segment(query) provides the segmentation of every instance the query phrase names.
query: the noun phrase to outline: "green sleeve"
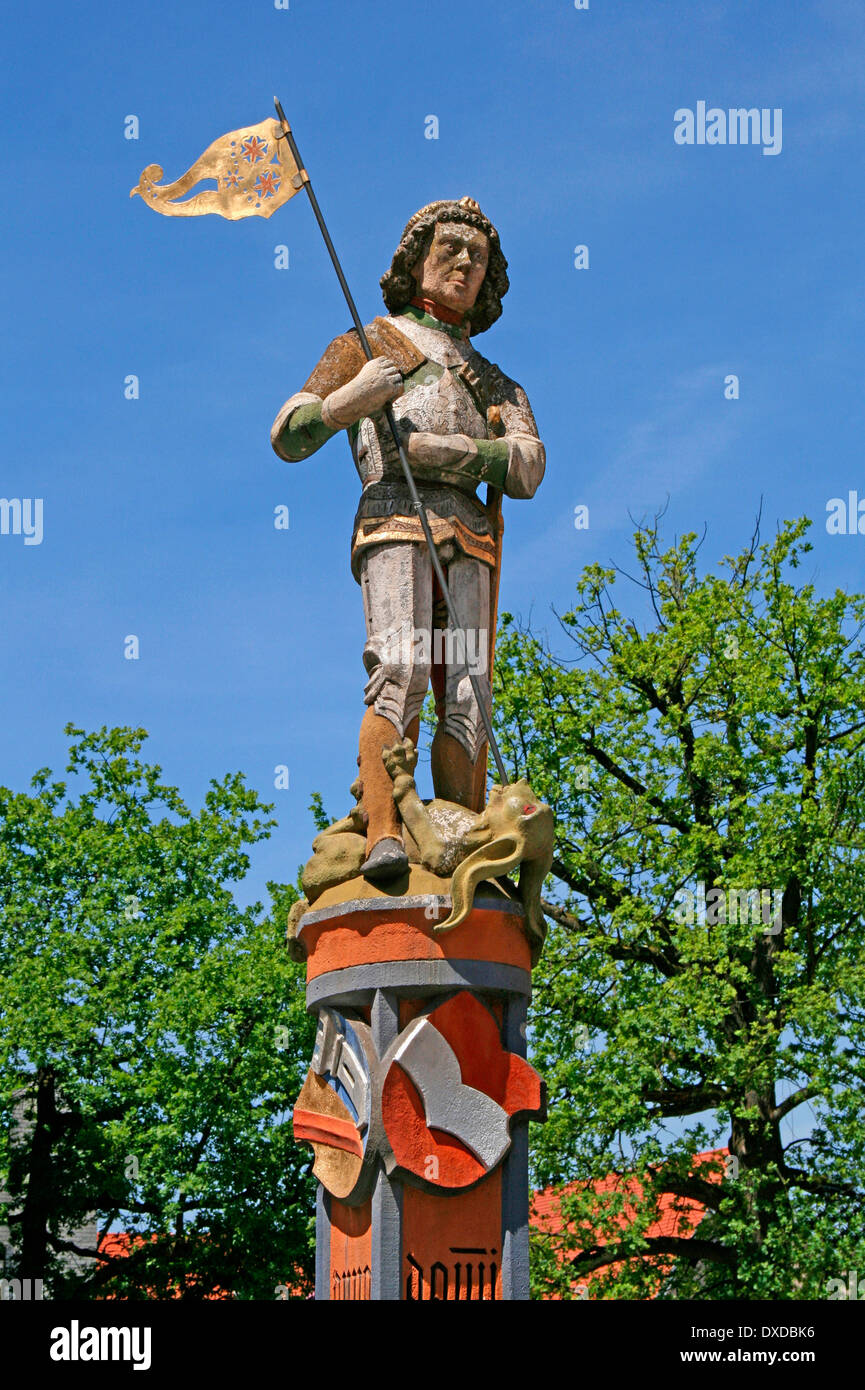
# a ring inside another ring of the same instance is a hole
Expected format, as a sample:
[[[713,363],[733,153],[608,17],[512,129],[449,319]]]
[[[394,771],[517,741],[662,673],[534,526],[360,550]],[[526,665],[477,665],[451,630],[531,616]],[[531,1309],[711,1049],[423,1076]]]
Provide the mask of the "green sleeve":
[[[477,479],[477,483],[484,482],[503,489],[508,469],[509,457],[509,447],[507,441],[502,439],[475,440],[478,452],[476,458],[466,465],[460,470]]]
[[[290,461],[301,461],[316,451],[336,433],[324,424],[321,417],[322,402],[316,401],[301,405],[293,411],[288,422],[279,435],[278,442],[281,453]]]

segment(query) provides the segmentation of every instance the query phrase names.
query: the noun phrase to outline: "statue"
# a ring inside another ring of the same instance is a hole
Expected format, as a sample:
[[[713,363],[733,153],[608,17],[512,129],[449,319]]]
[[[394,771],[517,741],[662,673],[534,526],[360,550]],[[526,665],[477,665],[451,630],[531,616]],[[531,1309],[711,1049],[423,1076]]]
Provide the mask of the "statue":
[[[500,495],[530,499],[543,479],[545,455],[525,391],[473,348],[470,335],[485,331],[498,317],[509,282],[497,230],[471,198],[430,203],[409,220],[381,286],[389,314],[365,327],[375,358],[367,362],[356,330],[332,341],[301,391],[286,400],[272,427],[272,445],[281,459],[303,461],[343,428],[363,486],[352,538],[351,569],[362,590],[367,636],[363,657],[368,676],[358,758],[366,841],[361,873],[373,883],[398,879],[408,868],[404,828],[383,752],[406,738],[417,744],[421,707],[431,680],[438,723],[432,747],[434,797],[480,814],[486,799],[487,738],[467,667],[474,671],[488,713],[500,558]],[[463,630],[451,630],[425,540],[383,412],[391,405]],[[488,484],[486,506],[475,493],[480,482]]]
[[[494,735],[490,696],[501,549],[501,497],[531,498],[542,480],[546,458],[524,390],[475,350],[470,340],[497,320],[509,280],[496,229],[471,198],[433,202],[411,217],[381,284],[388,313],[363,326],[285,112],[275,99],[276,118],[229,132],[210,144],[184,176],[163,186],[161,166],[148,164],[132,194],[165,217],[267,217],[304,189],[337,274],[355,328],[332,341],[302,390],[285,402],[272,427],[272,446],[282,459],[300,462],[345,428],[362,485],[350,560],[364,600],[367,680],[352,811],[317,835],[289,921],[288,949],[306,964],[306,1002],[319,1019],[310,1070],[291,1111],[294,1139],[312,1147],[316,1177],[316,1298],[327,1300],[483,1300],[528,1298],[528,1122],[545,1118],[544,1083],[526,1058],[527,1008],[545,927],[540,893],[553,856],[554,818],[525,781],[510,782]],[[424,804],[414,782],[420,711],[431,681],[438,721],[432,749],[433,798]],[[501,779],[486,798],[487,749]]]

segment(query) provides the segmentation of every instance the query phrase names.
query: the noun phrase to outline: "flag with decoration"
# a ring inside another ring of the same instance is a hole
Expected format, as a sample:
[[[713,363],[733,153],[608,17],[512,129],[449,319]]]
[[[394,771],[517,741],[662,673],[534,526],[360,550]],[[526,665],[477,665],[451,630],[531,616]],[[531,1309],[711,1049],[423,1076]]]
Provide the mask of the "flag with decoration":
[[[296,162],[278,121],[269,119],[257,124],[230,132],[214,141],[189,170],[173,183],[160,185],[164,170],[157,164],[148,165],[141,174],[138,185],[130,191],[130,197],[139,194],[147,205],[165,216],[192,216],[215,213],[233,221],[255,215],[267,218],[302,188],[303,182]],[[205,188],[187,198],[183,197],[203,181],[215,181],[216,188]]]

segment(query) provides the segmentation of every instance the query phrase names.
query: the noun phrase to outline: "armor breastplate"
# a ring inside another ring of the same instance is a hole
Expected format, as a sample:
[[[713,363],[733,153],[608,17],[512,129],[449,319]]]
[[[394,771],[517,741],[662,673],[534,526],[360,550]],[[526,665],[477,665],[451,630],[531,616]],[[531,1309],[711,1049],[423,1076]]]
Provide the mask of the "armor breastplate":
[[[395,420],[406,423],[413,431],[442,435],[461,434],[472,439],[488,438],[486,418],[476,398],[480,380],[470,365],[477,357],[471,349],[445,339],[439,332],[400,320],[399,327],[427,358],[404,379],[404,394],[392,404]],[[404,543],[424,544],[424,536],[389,428],[383,414],[362,420],[352,442],[352,452],[363,486],[355,520],[352,548],[352,569],[359,580],[359,562],[364,551],[371,546]],[[425,477],[416,481],[417,491],[424,505],[435,544],[453,543],[464,553],[489,566],[495,565],[495,541],[488,512],[476,492],[476,483],[467,477],[465,488]]]
[[[487,437],[486,421],[480,413],[472,395],[456,371],[428,360],[407,384],[404,394],[393,403],[392,409],[398,422],[409,422],[413,430],[441,435],[460,434],[476,439]],[[355,447],[355,461],[364,488],[379,483],[405,484],[398,454],[383,416],[360,421]],[[465,492],[472,496],[475,489],[469,485]]]

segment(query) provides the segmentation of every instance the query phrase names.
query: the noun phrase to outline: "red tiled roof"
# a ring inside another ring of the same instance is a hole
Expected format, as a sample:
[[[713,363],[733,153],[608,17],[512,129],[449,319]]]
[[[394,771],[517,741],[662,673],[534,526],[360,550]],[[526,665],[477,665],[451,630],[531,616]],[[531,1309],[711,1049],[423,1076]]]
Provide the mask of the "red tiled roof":
[[[101,1254],[109,1259],[126,1258],[131,1254],[133,1249],[142,1246],[148,1239],[154,1243],[159,1237],[154,1233],[148,1238],[140,1234],[125,1232],[107,1232],[101,1237],[98,1248]],[[219,1287],[201,1296],[208,1301],[219,1301],[231,1299],[235,1296],[231,1291]],[[178,1286],[158,1296],[162,1298],[181,1298],[183,1290]],[[109,1292],[103,1296],[107,1299],[112,1299],[117,1296]]]
[[[638,1200],[643,1196],[643,1186],[635,1176],[612,1174],[588,1184],[575,1181],[560,1187],[550,1187],[533,1193],[529,1224],[539,1232],[555,1236],[566,1227],[561,1213],[562,1198],[590,1187],[600,1198],[606,1193],[630,1193]],[[666,1236],[686,1237],[692,1234],[705,1214],[705,1207],[697,1199],[663,1192],[658,1201],[658,1218],[646,1229],[647,1238]],[[101,1237],[99,1251],[109,1258],[126,1258],[134,1247],[144,1244],[145,1236],[125,1232],[108,1232]],[[729,1153],[725,1147],[695,1155],[691,1164],[694,1170],[709,1168],[701,1176],[713,1182],[721,1182],[722,1168],[719,1162]],[[626,1228],[635,1215],[635,1205],[627,1202],[615,1219],[621,1228]],[[594,1235],[588,1222],[584,1222],[585,1242],[582,1248],[606,1244]],[[205,1297],[211,1300],[231,1299],[234,1294],[218,1287]],[[655,1256],[645,1256],[656,1264],[660,1274],[669,1267],[669,1261]],[[574,1284],[590,1285],[595,1273],[574,1280]],[[178,1287],[171,1296],[180,1298],[182,1292]],[[569,1257],[578,1253],[575,1248],[569,1251]],[[155,1241],[158,1237],[152,1234],[149,1239]]]
[[[613,1217],[620,1228],[625,1229],[636,1215],[636,1204],[643,1196],[643,1185],[635,1176],[613,1174],[589,1183],[575,1181],[560,1187],[552,1187],[534,1192],[530,1215],[530,1224],[536,1231],[554,1236],[564,1231],[566,1224],[561,1212],[561,1202],[564,1197],[590,1188],[599,1198],[608,1193],[634,1194],[635,1203],[625,1202],[621,1211]],[[705,1214],[705,1206],[695,1198],[663,1192],[658,1198],[658,1217],[646,1230],[646,1238],[671,1237],[686,1238],[692,1234]],[[710,1182],[721,1182],[724,1167],[719,1162],[729,1153],[725,1147],[695,1155],[692,1161],[692,1170],[708,1169],[699,1175]],[[582,1249],[606,1245],[606,1240],[595,1235],[589,1222],[583,1220],[584,1241]],[[647,1254],[646,1259],[656,1264],[660,1273],[669,1268],[669,1261]],[[598,1273],[594,1272],[574,1280],[574,1284],[590,1285]],[[577,1256],[580,1247],[575,1246],[568,1251],[569,1258]],[[615,1269],[617,1265],[611,1264],[606,1269]]]

